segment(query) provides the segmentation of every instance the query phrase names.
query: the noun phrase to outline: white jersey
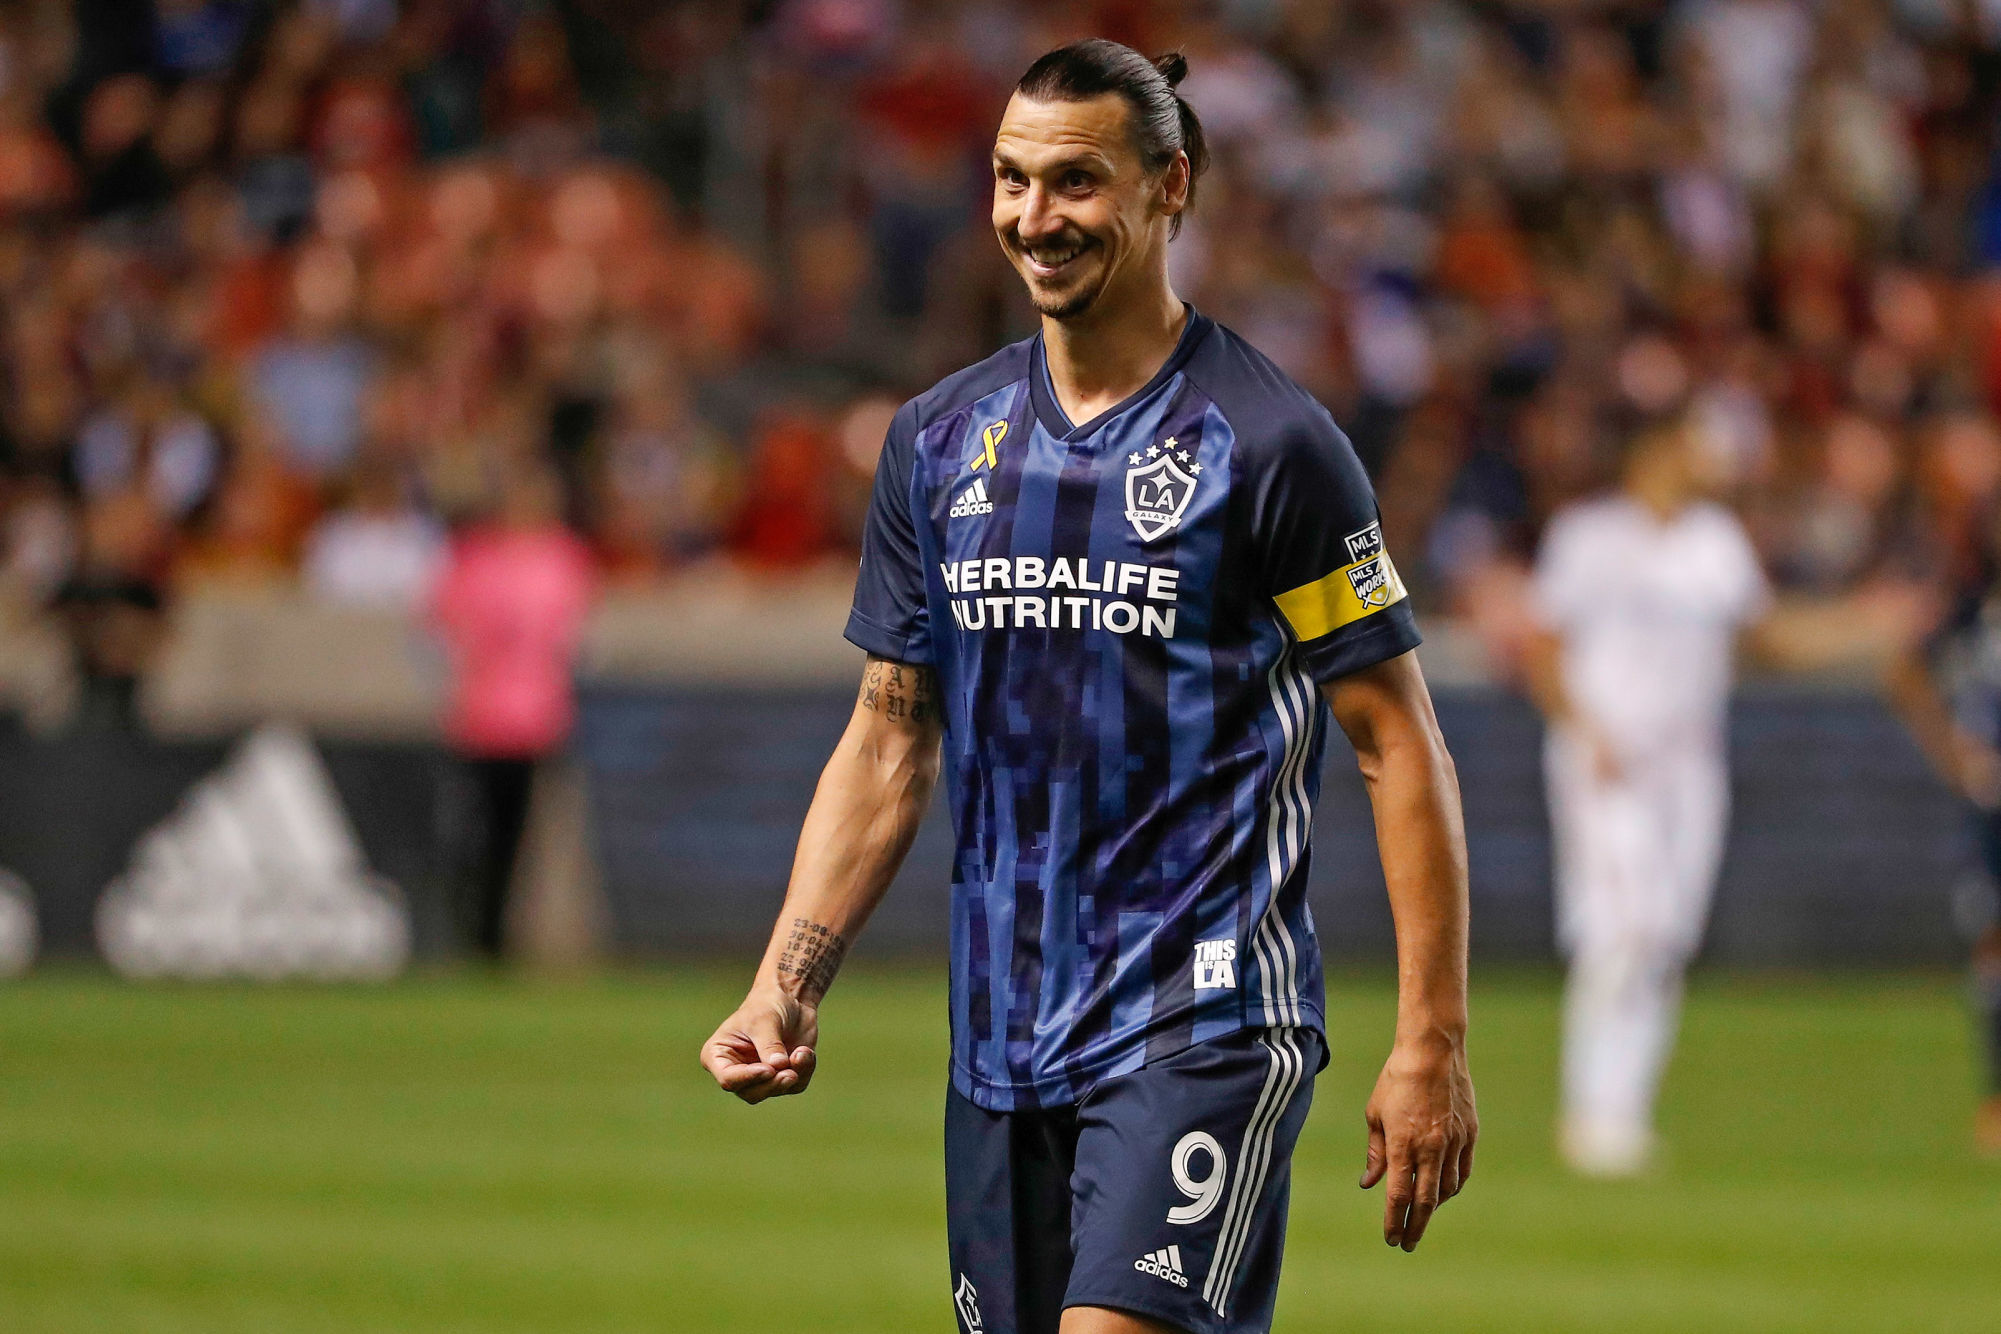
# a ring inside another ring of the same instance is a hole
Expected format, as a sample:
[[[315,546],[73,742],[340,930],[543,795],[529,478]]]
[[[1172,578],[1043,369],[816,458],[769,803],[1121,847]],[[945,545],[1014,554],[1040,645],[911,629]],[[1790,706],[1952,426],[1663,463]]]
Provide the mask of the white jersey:
[[[1734,515],[1716,504],[1693,504],[1665,523],[1629,497],[1619,496],[1573,504],[1557,514],[1547,530],[1535,573],[1534,600],[1539,618],[1562,642],[1561,669],[1565,690],[1574,708],[1629,757],[1694,748],[1721,750],[1737,633],[1766,612],[1771,594],[1753,547]]]

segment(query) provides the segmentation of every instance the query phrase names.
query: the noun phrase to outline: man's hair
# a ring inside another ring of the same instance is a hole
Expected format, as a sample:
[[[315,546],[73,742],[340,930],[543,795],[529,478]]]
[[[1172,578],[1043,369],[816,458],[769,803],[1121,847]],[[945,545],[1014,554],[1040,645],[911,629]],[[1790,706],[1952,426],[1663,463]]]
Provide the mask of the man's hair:
[[[1019,79],[1015,92],[1035,101],[1082,101],[1113,93],[1126,102],[1136,146],[1147,173],[1163,172],[1178,153],[1186,153],[1190,167],[1188,206],[1193,206],[1196,182],[1208,165],[1208,153],[1201,124],[1193,108],[1174,91],[1189,70],[1186,58],[1177,51],[1150,60],[1129,46],[1096,37],[1059,48],[1039,57]],[[1170,222],[1170,236],[1178,235],[1183,215],[1176,215]]]

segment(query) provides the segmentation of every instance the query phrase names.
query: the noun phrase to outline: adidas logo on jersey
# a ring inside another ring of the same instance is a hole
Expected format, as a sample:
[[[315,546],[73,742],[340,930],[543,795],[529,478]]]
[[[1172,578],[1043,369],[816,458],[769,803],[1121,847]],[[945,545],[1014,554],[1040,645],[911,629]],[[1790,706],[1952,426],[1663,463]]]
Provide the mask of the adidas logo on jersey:
[[[992,514],[994,507],[989,498],[985,477],[976,477],[970,486],[963,491],[948,511],[948,517],[959,518]]]
[[[1133,1264],[1137,1271],[1158,1277],[1185,1289],[1189,1286],[1189,1280],[1183,1271],[1178,1245],[1171,1245],[1141,1258]]]

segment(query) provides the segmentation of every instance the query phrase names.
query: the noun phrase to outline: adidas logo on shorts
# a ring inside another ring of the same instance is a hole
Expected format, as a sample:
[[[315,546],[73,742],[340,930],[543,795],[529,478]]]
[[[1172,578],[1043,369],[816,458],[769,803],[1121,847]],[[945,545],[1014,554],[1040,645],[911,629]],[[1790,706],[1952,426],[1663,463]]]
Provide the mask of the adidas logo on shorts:
[[[955,518],[987,515],[993,512],[994,507],[989,498],[985,477],[977,477],[961,494],[948,511],[948,517]]]
[[[1172,1245],[1135,1260],[1134,1267],[1137,1271],[1161,1278],[1185,1289],[1189,1286],[1189,1281],[1182,1269],[1181,1259],[1178,1245]]]

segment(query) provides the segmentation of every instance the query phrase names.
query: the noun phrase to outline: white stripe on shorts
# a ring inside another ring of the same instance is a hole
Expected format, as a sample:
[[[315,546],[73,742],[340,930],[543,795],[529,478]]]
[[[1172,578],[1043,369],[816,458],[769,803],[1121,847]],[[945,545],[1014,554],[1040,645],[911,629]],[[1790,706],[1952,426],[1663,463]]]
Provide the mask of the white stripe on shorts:
[[[1272,1064],[1240,1145],[1236,1178],[1202,1296],[1220,1316],[1227,1316],[1231,1287],[1257,1213],[1257,1204],[1269,1166],[1276,1130],[1302,1080],[1304,1062],[1291,1028],[1274,1028],[1257,1040],[1265,1047]]]

